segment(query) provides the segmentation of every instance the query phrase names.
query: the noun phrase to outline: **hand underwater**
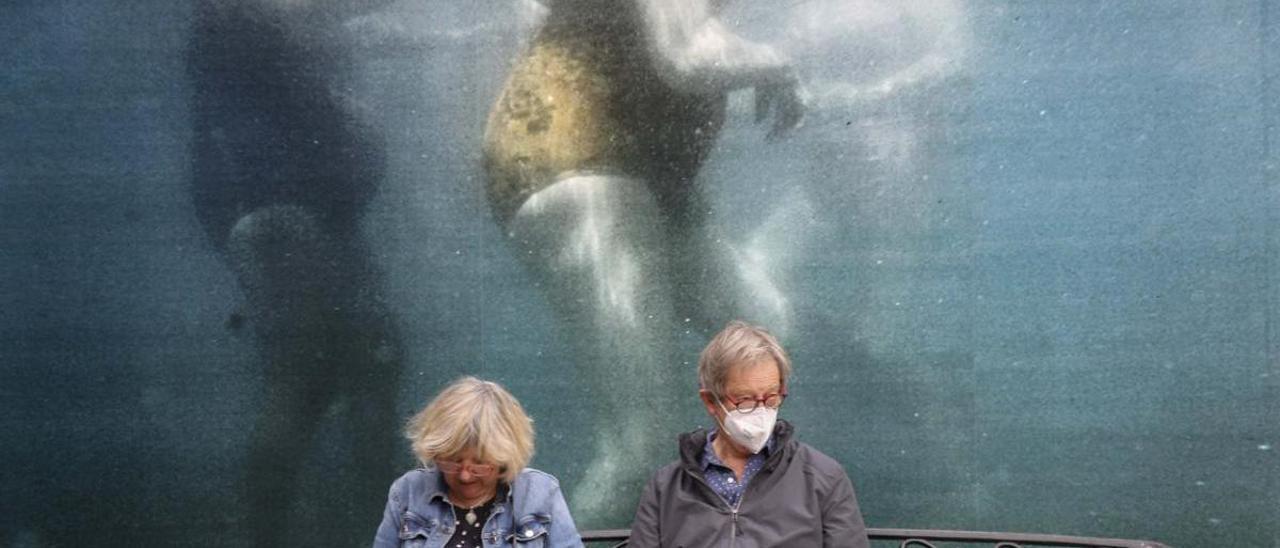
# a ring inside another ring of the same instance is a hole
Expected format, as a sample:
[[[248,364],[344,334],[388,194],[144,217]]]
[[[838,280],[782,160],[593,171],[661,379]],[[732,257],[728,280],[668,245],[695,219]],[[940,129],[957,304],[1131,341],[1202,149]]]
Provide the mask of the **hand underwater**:
[[[776,141],[789,132],[798,128],[802,125],[806,108],[806,93],[793,74],[781,82],[756,86],[754,90],[756,102],[755,111],[755,123],[762,123],[772,115],[774,119],[772,126],[766,136],[767,141]]]

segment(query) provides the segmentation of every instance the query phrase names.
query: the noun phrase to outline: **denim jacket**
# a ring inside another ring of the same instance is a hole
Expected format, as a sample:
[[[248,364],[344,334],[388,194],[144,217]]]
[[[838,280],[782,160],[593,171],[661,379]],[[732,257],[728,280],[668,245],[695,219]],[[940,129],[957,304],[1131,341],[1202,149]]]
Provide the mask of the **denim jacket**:
[[[555,548],[583,546],[556,479],[551,475],[526,467],[507,491],[507,497],[496,505],[483,528],[482,536],[485,547],[511,546],[517,548]],[[454,532],[456,524],[453,511],[446,498],[446,488],[442,475],[435,469],[416,469],[405,474],[394,482],[389,493],[387,505],[373,544],[375,548],[411,547],[416,548],[443,548]]]

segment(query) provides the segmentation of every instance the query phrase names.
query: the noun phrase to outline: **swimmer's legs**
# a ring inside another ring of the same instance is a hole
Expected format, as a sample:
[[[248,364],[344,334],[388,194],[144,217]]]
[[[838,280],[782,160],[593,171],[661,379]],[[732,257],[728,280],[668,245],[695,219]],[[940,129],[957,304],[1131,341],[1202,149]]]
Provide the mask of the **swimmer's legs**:
[[[246,310],[265,363],[264,401],[252,433],[245,481],[248,522],[255,546],[285,545],[289,532],[287,516],[296,496],[296,478],[323,415],[335,396],[331,377],[336,371],[317,341],[326,340],[326,279],[330,279],[332,244],[325,239],[316,218],[301,207],[283,206],[259,209],[237,220],[227,243],[227,259],[236,274],[246,299]]]
[[[592,436],[596,443],[586,473],[569,499],[598,519],[626,520],[634,512],[627,497],[617,497],[618,492],[640,492],[650,464],[669,453],[669,439],[660,433],[673,431],[679,425],[669,424],[676,415],[677,378],[689,379],[688,367],[675,355],[674,342],[681,327],[675,321],[662,215],[648,188],[641,181],[621,176],[582,175],[561,180],[529,198],[506,228],[517,253],[545,291],[573,342],[578,371],[588,379],[599,403],[599,426]]]
[[[707,334],[717,332],[728,320],[739,319],[765,326],[780,336],[784,336],[791,324],[790,306],[786,295],[777,282],[780,264],[788,246],[799,243],[764,219],[752,234],[731,237],[713,223],[673,223],[668,225],[666,240],[673,268],[676,311],[682,318],[689,318],[692,326]]]
[[[243,493],[247,504],[246,511],[248,529],[254,546],[288,546],[294,534],[291,530],[289,516],[297,498],[298,475],[311,447],[322,416],[331,402],[333,391],[329,380],[316,375],[309,375],[305,369],[290,371],[287,367],[295,364],[272,364],[274,371],[268,374],[263,405],[252,432]]]
[[[325,489],[337,497],[325,501],[325,524],[311,530],[355,531],[371,517],[355,514],[367,507],[373,512],[382,505],[384,494],[376,494],[369,485],[384,485],[395,473],[391,468],[396,444],[390,426],[396,423],[394,405],[400,362],[399,343],[376,294],[376,281],[366,253],[346,239],[327,235],[309,210],[294,206],[274,206],[258,209],[237,221],[228,239],[226,254],[245,294],[248,315],[264,362],[265,400],[251,437],[246,483],[248,525],[257,546],[280,546],[299,538],[290,531],[288,515],[298,498],[297,475],[313,446],[316,433],[339,394],[349,396],[354,473],[344,473],[342,479],[352,487]]]
[[[260,208],[238,219],[232,229],[227,241],[226,258],[235,274],[246,299],[246,312],[253,324],[258,340],[268,343],[272,357],[291,359],[286,350],[306,341],[307,336],[313,336],[321,329],[336,272],[334,243],[325,234],[316,215],[306,208],[286,205]]]
[[[365,304],[355,330],[349,336],[352,350],[344,376],[350,414],[345,424],[351,445],[348,467],[355,471],[344,491],[330,500],[342,513],[340,536],[334,536],[335,544],[362,545],[368,542],[368,524],[379,519],[378,514],[385,506],[388,486],[405,470],[413,466],[402,446],[398,426],[403,423],[396,406],[404,357],[403,348],[389,312],[380,297],[366,296],[359,301]],[[372,289],[382,285],[371,281],[363,286]]]
[[[798,233],[795,219],[810,214],[791,205],[795,200],[787,200],[765,215],[759,210],[725,212],[717,210],[700,192],[694,179],[696,171],[674,169],[681,164],[674,163],[659,176],[664,183],[655,186],[664,218],[664,241],[671,264],[676,312],[691,328],[708,336],[718,331],[730,320],[739,319],[769,327],[773,333],[783,336],[790,324],[790,308],[785,293],[777,282],[781,269],[802,245],[804,234]],[[717,215],[750,216],[747,232],[729,234],[716,219]]]

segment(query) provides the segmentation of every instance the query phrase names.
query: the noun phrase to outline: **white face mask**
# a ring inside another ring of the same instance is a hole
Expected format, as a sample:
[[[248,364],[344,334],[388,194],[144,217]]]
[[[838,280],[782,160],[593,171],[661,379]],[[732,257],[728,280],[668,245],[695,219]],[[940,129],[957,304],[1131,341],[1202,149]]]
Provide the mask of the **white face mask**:
[[[768,409],[762,404],[750,413],[729,412],[717,397],[717,402],[725,413],[723,424],[724,430],[733,440],[753,454],[759,453],[765,446],[775,426],[778,409]]]

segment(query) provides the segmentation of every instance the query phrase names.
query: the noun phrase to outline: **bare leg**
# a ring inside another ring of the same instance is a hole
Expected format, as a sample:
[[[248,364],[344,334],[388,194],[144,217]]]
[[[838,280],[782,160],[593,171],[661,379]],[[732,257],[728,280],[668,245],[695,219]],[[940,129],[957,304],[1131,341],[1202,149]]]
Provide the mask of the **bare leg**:
[[[717,227],[705,223],[680,230],[670,230],[666,240],[672,259],[676,297],[677,313],[704,333],[713,333],[730,320],[737,319],[768,326],[781,337],[787,332],[791,322],[789,301],[777,281],[779,254],[790,242],[766,242],[764,232],[751,235],[744,241],[733,241]],[[763,226],[759,229],[766,232],[769,227]]]
[[[288,513],[296,498],[296,476],[323,415],[333,399],[334,356],[328,356],[320,343],[328,336],[329,285],[334,281],[331,243],[324,239],[315,218],[302,207],[279,206],[260,209],[238,220],[227,243],[227,255],[246,297],[248,314],[265,361],[265,402],[252,434],[246,479],[249,525],[257,546],[279,546],[288,538]]]
[[[335,493],[331,503],[343,511],[341,545],[362,545],[369,540],[369,524],[378,521],[386,501],[387,487],[401,471],[412,466],[404,449],[398,427],[403,420],[397,413],[400,380],[404,355],[393,322],[380,297],[365,295],[360,298],[361,319],[355,323],[360,327],[351,334],[352,353],[348,364],[358,364],[359,368],[350,368],[345,374],[350,415],[346,424],[351,442],[350,463],[355,472],[341,492]],[[370,279],[362,286],[368,288],[381,287]]]
[[[648,466],[670,452],[670,435],[678,425],[669,424],[692,376],[675,353],[674,340],[681,327],[674,316],[663,216],[643,181],[620,176],[585,175],[564,179],[528,198],[507,229],[519,255],[544,289],[571,336],[579,369],[590,382],[601,404],[599,425],[591,437],[596,443],[585,475],[571,495],[574,506],[602,519],[626,519],[633,511],[629,498],[617,494],[638,492],[649,472]]]
[[[299,538],[290,532],[287,516],[297,501],[297,474],[331,405],[344,393],[349,399],[347,425],[353,443],[351,466],[328,478],[320,503],[327,507],[325,522],[309,529],[331,531],[326,540],[361,530],[383,504],[386,483],[394,477],[393,462],[396,446],[395,398],[401,358],[396,334],[377,296],[377,281],[365,252],[346,238],[327,235],[307,209],[295,206],[264,207],[238,220],[228,240],[227,257],[236,272],[247,301],[247,309],[265,364],[265,402],[252,436],[246,480],[249,522],[257,546],[278,546]],[[348,540],[359,543],[367,536],[362,533]]]

